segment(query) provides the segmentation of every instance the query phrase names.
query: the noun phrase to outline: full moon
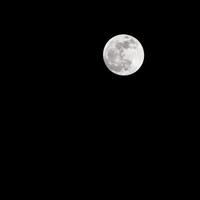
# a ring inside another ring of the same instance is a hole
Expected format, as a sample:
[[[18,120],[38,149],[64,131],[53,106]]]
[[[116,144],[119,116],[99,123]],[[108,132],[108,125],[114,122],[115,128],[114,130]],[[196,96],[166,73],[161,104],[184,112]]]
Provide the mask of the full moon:
[[[125,34],[122,34],[115,36],[108,41],[105,46],[103,52],[104,63],[110,71],[118,75],[130,75],[134,73],[142,66],[144,58],[144,52],[143,48],[141,44],[137,39],[132,36]]]

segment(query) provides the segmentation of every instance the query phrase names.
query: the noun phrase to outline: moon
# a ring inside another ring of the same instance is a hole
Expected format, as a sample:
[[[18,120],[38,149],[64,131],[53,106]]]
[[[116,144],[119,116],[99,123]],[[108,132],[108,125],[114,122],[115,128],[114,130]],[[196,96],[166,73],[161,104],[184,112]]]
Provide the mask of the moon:
[[[144,59],[144,52],[143,48],[141,44],[135,37],[125,34],[121,34],[111,38],[106,44],[103,51],[103,56],[104,62],[108,69],[115,74],[123,76],[130,75],[136,72],[142,66]]]

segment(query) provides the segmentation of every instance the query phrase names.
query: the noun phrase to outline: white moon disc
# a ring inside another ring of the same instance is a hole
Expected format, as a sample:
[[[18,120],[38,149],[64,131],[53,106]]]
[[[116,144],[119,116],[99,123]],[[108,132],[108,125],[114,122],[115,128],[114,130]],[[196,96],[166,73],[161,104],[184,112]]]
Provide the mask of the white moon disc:
[[[132,36],[125,34],[122,34],[115,36],[108,41],[104,48],[103,53],[104,62],[110,71],[118,75],[129,75],[134,73],[142,66],[144,59],[144,52],[143,48],[141,44],[137,39]]]

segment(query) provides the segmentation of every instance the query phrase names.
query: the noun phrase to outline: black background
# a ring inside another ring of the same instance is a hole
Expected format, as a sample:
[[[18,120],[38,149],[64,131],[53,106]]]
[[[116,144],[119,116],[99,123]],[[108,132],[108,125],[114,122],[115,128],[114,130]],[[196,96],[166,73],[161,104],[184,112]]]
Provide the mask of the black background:
[[[170,2],[110,2],[74,2],[75,5],[67,3],[52,2],[17,3],[9,6],[9,11],[13,5],[13,15],[4,15],[11,20],[8,24],[9,49],[12,53],[7,60],[8,78],[3,84],[10,87],[7,91],[7,115],[3,118],[8,120],[7,130],[8,144],[5,152],[11,151],[11,155],[16,158],[11,166],[11,172],[16,166],[16,174],[20,174],[20,181],[22,177],[17,168],[24,172],[28,181],[32,180],[43,189],[47,185],[62,184],[61,191],[65,182],[65,177],[71,188],[81,187],[94,188],[96,181],[110,189],[114,182],[121,186],[125,182],[129,191],[133,181],[144,194],[143,186],[157,194],[158,189],[163,194],[168,193],[168,187],[162,186],[162,182],[172,187],[169,191],[177,190],[177,185],[185,184],[187,178],[196,176],[184,174],[189,171],[187,167],[191,164],[192,171],[194,166],[196,147],[195,122],[194,115],[197,111],[195,104],[198,100],[198,76],[196,68],[194,47],[197,43],[195,33],[197,15],[193,6]],[[105,66],[103,60],[103,47],[111,37],[123,33],[133,35],[141,42],[144,48],[145,57],[143,65],[135,74],[125,77],[114,75]],[[120,181],[128,177],[132,177],[128,180]]]

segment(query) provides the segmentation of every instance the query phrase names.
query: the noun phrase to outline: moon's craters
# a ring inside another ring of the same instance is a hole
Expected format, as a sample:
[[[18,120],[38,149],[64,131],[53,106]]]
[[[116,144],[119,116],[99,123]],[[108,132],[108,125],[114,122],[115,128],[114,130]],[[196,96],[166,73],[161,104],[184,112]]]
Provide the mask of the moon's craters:
[[[106,45],[104,49],[104,61],[107,67],[114,73],[120,75],[129,75],[137,71],[143,63],[144,55],[143,49],[141,45],[137,39],[131,36],[123,34],[114,37],[109,40]]]

